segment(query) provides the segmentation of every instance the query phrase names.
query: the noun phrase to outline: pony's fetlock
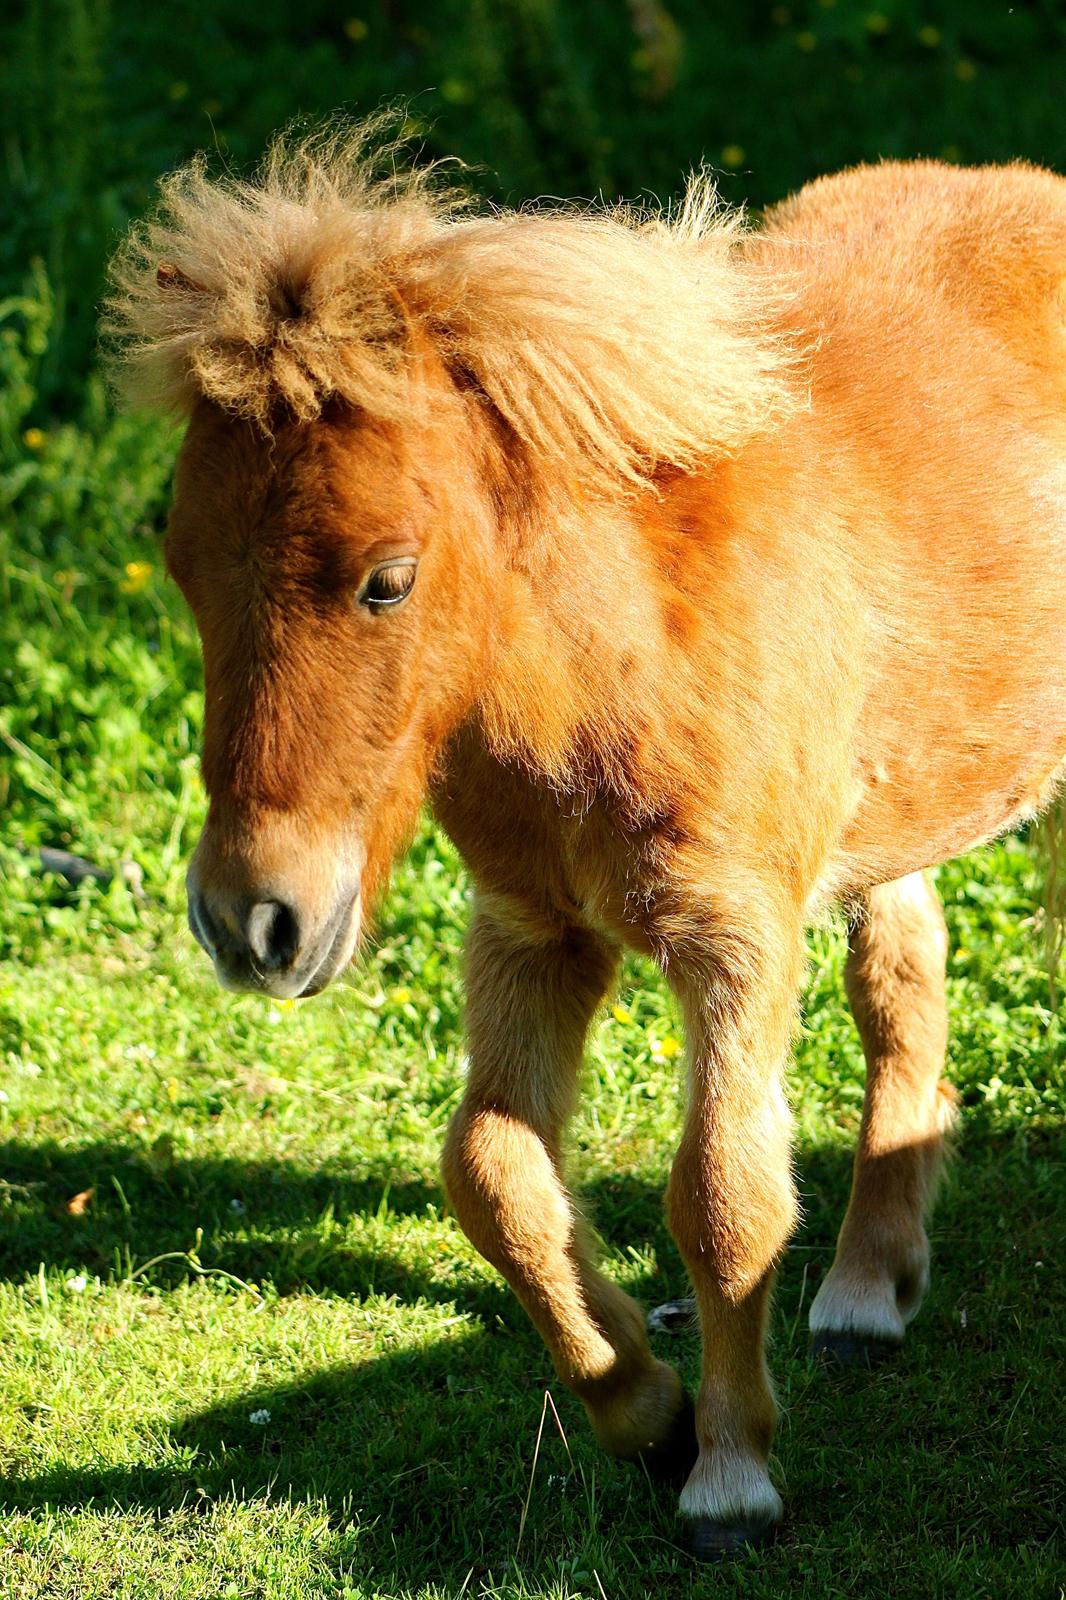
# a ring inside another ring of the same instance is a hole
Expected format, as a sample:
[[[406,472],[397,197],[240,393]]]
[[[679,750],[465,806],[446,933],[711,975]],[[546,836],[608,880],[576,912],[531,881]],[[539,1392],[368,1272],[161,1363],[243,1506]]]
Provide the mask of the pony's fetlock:
[[[643,1460],[655,1476],[666,1476],[670,1473],[669,1458],[685,1454],[695,1437],[691,1403],[676,1372],[664,1363],[654,1361],[640,1376],[623,1388],[616,1387],[610,1394],[583,1396],[592,1426],[599,1442],[607,1453],[625,1460]],[[696,1457],[693,1449],[687,1471]]]

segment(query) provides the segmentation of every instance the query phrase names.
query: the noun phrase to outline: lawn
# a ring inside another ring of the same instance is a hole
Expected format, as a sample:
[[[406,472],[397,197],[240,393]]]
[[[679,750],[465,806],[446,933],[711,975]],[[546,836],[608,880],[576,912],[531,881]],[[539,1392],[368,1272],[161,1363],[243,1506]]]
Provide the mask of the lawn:
[[[933,1223],[934,1286],[898,1360],[874,1372],[831,1376],[807,1362],[805,1318],[842,1217],[862,1096],[862,1057],[843,1003],[841,930],[817,928],[791,1080],[804,1222],[782,1266],[770,1348],[784,1413],[773,1464],[789,1510],[778,1544],[723,1570],[696,1569],[681,1550],[673,1497],[600,1454],[517,1304],[449,1216],[438,1178],[439,1146],[463,1079],[460,952],[469,894],[460,861],[427,821],[396,875],[371,947],[343,984],[294,1007],[223,994],[184,926],[182,870],[201,823],[199,649],[158,551],[178,430],[112,413],[91,347],[106,250],[159,171],[206,141],[242,161],[289,114],[401,93],[422,95],[410,117],[430,154],[456,148],[493,196],[651,189],[666,196],[701,153],[729,170],[727,193],[765,202],[817,171],[881,153],[1066,161],[1058,83],[1066,25],[1062,6],[744,6],[557,4],[552,0],[372,7],[208,5],[194,28],[129,0],[31,0],[21,20],[0,19],[11,225],[0,242],[0,1600],[344,1600],[495,1596],[595,1600],[686,1595],[1062,1600],[1066,1193],[1062,1140],[1066,1007],[1053,1008],[1042,952],[1039,877],[1028,842],[1010,837],[937,874],[952,931],[950,1074],[963,1102],[960,1132]],[[686,1291],[660,1201],[681,1118],[680,1019],[655,970],[634,960],[593,1030],[570,1167],[610,1275],[649,1305]],[[137,872],[75,889],[36,865],[43,844]],[[697,1342],[683,1332],[655,1340],[695,1383]]]
[[[775,1457],[791,1515],[778,1546],[726,1573],[694,1572],[678,1548],[672,1498],[595,1451],[578,1406],[553,1380],[545,1353],[514,1301],[449,1218],[435,1171],[441,1134],[462,1080],[457,958],[466,898],[460,864],[427,829],[396,882],[372,957],[340,988],[293,1008],[223,995],[182,927],[176,879],[137,903],[122,890],[69,897],[10,868],[7,896],[33,898],[44,926],[24,952],[11,931],[0,968],[0,1464],[0,1565],[7,1597],[265,1597],[450,1595],[623,1596],[711,1590],[752,1594],[1057,1597],[1063,1569],[1060,1392],[1066,1192],[1057,1130],[1065,1090],[1060,1036],[1032,935],[1032,867],[1013,840],[940,874],[953,928],[951,1072],[965,1106],[960,1144],[935,1218],[935,1286],[901,1358],[886,1370],[831,1379],[806,1361],[803,1313],[832,1252],[861,1096],[861,1060],[840,1003],[841,938],[829,929],[814,936],[804,1027],[793,1076],[805,1225],[783,1267],[771,1351],[786,1414]],[[613,1277],[650,1304],[683,1292],[683,1272],[662,1220],[660,1193],[679,1119],[677,1062],[668,1060],[677,1020],[653,972],[634,963],[594,1033],[571,1165]],[[658,1339],[694,1380],[697,1349],[688,1334]]]

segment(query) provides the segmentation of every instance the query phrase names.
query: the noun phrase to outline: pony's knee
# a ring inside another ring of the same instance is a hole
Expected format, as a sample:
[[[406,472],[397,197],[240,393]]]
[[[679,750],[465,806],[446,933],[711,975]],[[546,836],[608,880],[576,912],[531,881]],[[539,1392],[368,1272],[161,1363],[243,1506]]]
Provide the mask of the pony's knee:
[[[798,1220],[798,1208],[786,1142],[782,1141],[780,1148],[763,1153],[763,1159],[747,1165],[744,1160],[700,1159],[682,1147],[674,1166],[667,1193],[667,1213],[670,1229],[697,1283],[713,1286],[729,1301],[740,1301],[757,1287],[780,1256]]]
[[[496,1109],[464,1104],[456,1113],[449,1128],[442,1157],[442,1173],[445,1189],[456,1215],[467,1236],[493,1264],[512,1259],[537,1262],[572,1231],[572,1216],[550,1155],[542,1139],[524,1123]]]
[[[747,1117],[745,1126],[733,1126],[723,1117],[721,1126],[687,1131],[675,1158],[666,1195],[667,1222],[697,1284],[717,1288],[729,1301],[740,1301],[758,1285],[784,1249],[799,1214],[792,1175],[788,1109],[781,1094],[774,1093],[764,1102],[760,1118]]]

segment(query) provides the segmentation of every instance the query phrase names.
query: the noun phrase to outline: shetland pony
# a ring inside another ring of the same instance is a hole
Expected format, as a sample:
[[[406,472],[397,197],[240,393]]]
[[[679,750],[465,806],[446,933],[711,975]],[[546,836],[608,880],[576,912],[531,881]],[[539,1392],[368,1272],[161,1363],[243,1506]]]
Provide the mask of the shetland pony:
[[[767,1469],[776,1411],[762,1349],[772,1277],[796,1218],[783,1078],[804,964],[804,925],[835,901],[851,919],[847,985],[869,1072],[853,1188],[835,1259],[809,1313],[816,1348],[856,1355],[900,1342],[928,1284],[927,1212],[953,1096],[945,1083],[945,922],[924,870],[1033,815],[1050,797],[1066,753],[1066,182],[1024,165],[963,171],[935,163],[886,164],[815,182],[748,232],[698,177],[675,216],[573,208],[478,214],[419,174],[376,164],[361,133],[274,150],[256,182],[212,181],[198,164],[164,180],[161,210],[118,255],[108,322],[128,389],[188,413],[166,553],[202,634],[206,695],[203,770],[211,808],[188,875],[190,925],[227,987],[286,997],[318,993],[341,971],[425,796],[463,854],[476,887],[467,958],[468,1088],[445,1143],[444,1181],[463,1230],[518,1294],[606,1451],[678,1480],[695,1551],[713,1559],[767,1533],[783,1510]],[[703,1377],[694,1408],[673,1369],[651,1355],[641,1310],[598,1270],[564,1185],[562,1147],[589,1021],[612,984],[622,945],[654,957],[681,1000],[688,1038],[689,1110],[667,1191],[668,1220],[692,1278],[703,1332]]]

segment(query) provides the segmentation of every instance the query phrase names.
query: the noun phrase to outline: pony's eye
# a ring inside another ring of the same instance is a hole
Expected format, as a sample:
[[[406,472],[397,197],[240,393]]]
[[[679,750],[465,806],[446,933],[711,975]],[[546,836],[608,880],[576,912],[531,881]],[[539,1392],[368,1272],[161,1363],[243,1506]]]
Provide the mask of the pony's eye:
[[[373,613],[402,604],[409,596],[414,586],[417,563],[415,557],[403,557],[383,562],[372,571],[359,595],[359,603]]]

